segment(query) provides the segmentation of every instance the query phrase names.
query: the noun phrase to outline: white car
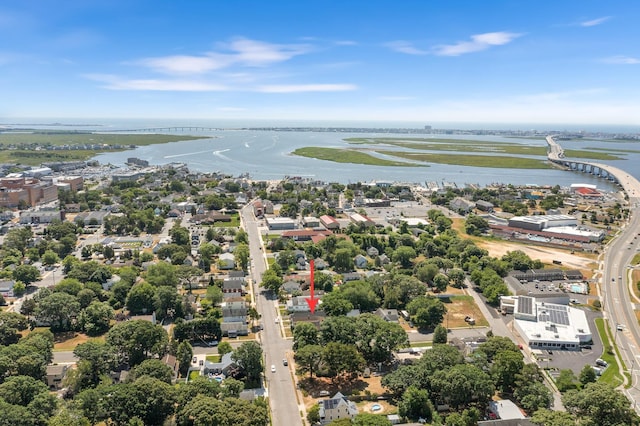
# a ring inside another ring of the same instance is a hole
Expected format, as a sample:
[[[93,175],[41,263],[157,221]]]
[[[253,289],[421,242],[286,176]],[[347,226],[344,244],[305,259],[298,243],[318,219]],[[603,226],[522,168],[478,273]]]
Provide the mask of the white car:
[[[616,326],[617,331],[624,331],[624,325],[622,324],[617,324],[617,328]]]
[[[276,368],[275,365],[271,365],[271,372],[274,373],[276,372]]]

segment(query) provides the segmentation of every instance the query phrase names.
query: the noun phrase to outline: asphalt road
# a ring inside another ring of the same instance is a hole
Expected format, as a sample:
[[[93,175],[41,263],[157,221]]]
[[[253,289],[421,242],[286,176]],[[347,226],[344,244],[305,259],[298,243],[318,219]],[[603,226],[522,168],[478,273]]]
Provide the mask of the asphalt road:
[[[304,408],[298,404],[293,376],[292,365],[290,357],[292,353],[292,341],[285,339],[277,308],[277,300],[272,294],[259,287],[262,275],[267,267],[265,254],[260,233],[259,223],[254,214],[251,202],[241,210],[242,224],[248,235],[251,261],[250,275],[251,275],[256,308],[260,314],[264,329],[260,331],[258,337],[264,353],[265,365],[265,384],[268,390],[269,401],[272,415],[272,425],[277,426],[291,426],[303,424],[300,415],[300,410]],[[288,366],[283,366],[283,359],[288,359]],[[275,368],[275,372],[270,371],[273,365]]]

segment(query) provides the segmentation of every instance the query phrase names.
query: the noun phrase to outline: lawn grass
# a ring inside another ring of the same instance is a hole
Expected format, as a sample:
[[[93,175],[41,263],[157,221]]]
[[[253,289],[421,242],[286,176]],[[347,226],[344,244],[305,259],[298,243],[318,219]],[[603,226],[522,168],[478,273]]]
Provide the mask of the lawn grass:
[[[538,159],[492,155],[473,155],[451,154],[443,154],[423,153],[399,151],[376,151],[382,154],[396,156],[412,160],[442,164],[453,165],[477,167],[502,168],[519,169],[550,169],[552,166],[548,163],[546,159]]]
[[[388,160],[375,157],[364,152],[350,149],[315,147],[304,147],[293,151],[294,155],[341,163],[347,163],[368,165],[377,166],[424,167],[426,165],[418,165],[405,162]]]
[[[344,140],[351,144],[368,144],[372,145],[379,144],[398,146],[404,148],[425,151],[470,152],[475,152],[480,153],[485,152],[500,153],[518,155],[533,155],[547,157],[547,148],[546,143],[543,145],[529,145],[505,142],[464,140],[458,139],[405,138],[348,138]],[[621,159],[619,156],[613,155],[609,152],[595,152],[587,150],[565,150],[566,157],[594,159],[601,160],[612,160]],[[621,153],[626,153],[624,150],[615,151]]]
[[[601,358],[608,363],[608,366],[598,380],[610,384],[615,387],[619,386],[620,384],[624,383],[624,379],[619,372],[619,368],[616,357],[614,355],[607,352],[607,348],[612,345],[609,336],[608,322],[601,318],[597,318],[595,321],[597,329],[603,343],[604,352],[601,356]],[[613,349],[618,352],[617,345]],[[623,370],[625,367],[623,364]]]
[[[631,261],[631,265],[634,266],[640,264],[640,253],[636,253]]]
[[[206,356],[206,360],[213,363],[219,363],[221,359],[221,357],[219,354],[215,354],[213,355],[208,355]]]
[[[189,374],[188,381],[194,380],[201,375],[199,371],[191,371]]]
[[[214,222],[213,227],[216,228],[236,228],[240,226],[240,218],[239,214],[235,214],[231,215],[231,221],[227,222],[219,221]]]
[[[0,133],[0,163],[6,163],[37,166],[43,162],[60,161],[84,161],[104,152],[123,151],[138,146],[210,138],[180,135],[140,134],[102,134],[75,132],[35,132],[33,133]],[[51,148],[65,146],[103,145],[104,149],[84,149],[64,150]],[[114,148],[117,144],[120,148]]]
[[[60,132],[48,131],[46,132],[22,133],[0,133],[0,145],[14,145],[28,147],[42,146],[87,145],[95,144],[137,146],[141,146],[191,140],[213,138],[208,136],[194,136],[159,134],[116,134],[81,132]]]

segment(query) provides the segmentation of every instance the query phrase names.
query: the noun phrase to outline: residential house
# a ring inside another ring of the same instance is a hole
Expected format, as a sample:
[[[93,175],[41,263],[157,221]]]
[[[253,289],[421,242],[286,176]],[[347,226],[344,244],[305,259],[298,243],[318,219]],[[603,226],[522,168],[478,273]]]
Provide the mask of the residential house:
[[[232,358],[232,352],[222,355],[220,362],[214,363],[209,361],[205,361],[203,366],[202,373],[204,375],[210,375],[208,374],[217,375],[223,375],[228,376],[231,371],[238,366],[235,363]]]
[[[53,364],[51,365],[47,365],[46,370],[46,376],[47,384],[50,390],[57,390],[61,389],[62,385],[62,381],[66,375],[67,371],[69,367],[68,365]]]
[[[224,253],[220,254],[218,261],[218,267],[223,270],[234,269],[236,265],[235,262],[235,257],[232,253],[226,252],[228,253]]]
[[[309,312],[295,312],[291,313],[289,317],[292,331],[295,328],[296,324],[305,322],[306,323],[312,323],[315,327],[319,329],[321,324],[327,316],[325,312],[316,310],[313,314]]]
[[[230,301],[222,302],[220,305],[222,312],[223,322],[246,322],[248,310],[247,303],[243,300],[239,300],[235,301]]]
[[[338,392],[330,399],[323,400],[319,401],[320,408],[319,413],[321,424],[326,425],[336,420],[345,419],[353,419],[358,414],[358,410],[354,402],[350,401],[342,394]]]
[[[284,283],[283,284],[281,288],[286,292],[289,294],[291,294],[295,292],[301,291],[301,287],[300,283],[294,280],[289,280]]]
[[[351,272],[347,273],[341,274],[344,282],[360,280],[362,279],[362,276],[357,272]]]
[[[288,300],[286,305],[289,312],[310,312],[309,306],[306,299],[311,296],[307,295],[308,296],[295,296]]]
[[[387,309],[379,308],[375,311],[375,315],[376,315],[388,322],[398,322],[399,316],[397,309]]]
[[[224,298],[243,297],[243,289],[244,279],[231,278],[227,278],[223,280],[223,284],[222,289]]]
[[[383,255],[378,256],[378,260],[380,265],[386,265],[390,263],[390,258],[385,254],[381,254]]]
[[[15,281],[11,280],[4,280],[0,281],[0,294],[4,297],[14,297],[14,289]]]
[[[465,199],[460,197],[457,197],[450,201],[449,206],[454,211],[462,213],[468,213],[474,209],[476,205],[474,202]]]
[[[163,364],[164,364],[171,368],[172,374],[174,380],[177,376],[179,367],[179,364],[176,357],[175,356],[170,354],[166,354],[163,358],[162,360]]]
[[[355,256],[354,261],[356,268],[362,269],[367,267],[368,263],[368,261],[366,257],[360,254],[359,254]]]
[[[372,247],[367,248],[366,253],[367,251],[367,255],[373,258],[379,255],[379,251],[376,247],[370,246]]]

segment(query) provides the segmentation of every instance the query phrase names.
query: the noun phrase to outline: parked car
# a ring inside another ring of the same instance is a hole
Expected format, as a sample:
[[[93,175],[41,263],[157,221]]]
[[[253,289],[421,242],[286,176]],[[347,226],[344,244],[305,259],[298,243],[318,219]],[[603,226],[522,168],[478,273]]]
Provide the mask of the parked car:
[[[282,360],[284,366],[288,366],[288,361],[285,359]]]
[[[595,361],[596,365],[603,367],[607,367],[608,365],[609,364],[605,361],[599,358]]]

